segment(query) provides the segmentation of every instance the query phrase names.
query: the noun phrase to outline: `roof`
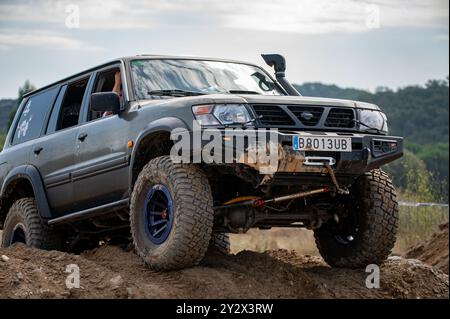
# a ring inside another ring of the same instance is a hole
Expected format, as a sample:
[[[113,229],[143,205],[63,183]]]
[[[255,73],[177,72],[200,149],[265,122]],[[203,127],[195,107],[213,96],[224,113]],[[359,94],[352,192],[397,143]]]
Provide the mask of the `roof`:
[[[227,59],[215,58],[204,57],[182,56],[159,55],[145,54],[140,55],[123,57],[115,59],[103,64],[90,68],[67,77],[25,94],[24,97],[32,95],[38,92],[43,91],[54,86],[68,81],[83,75],[84,74],[89,73],[101,68],[105,67],[109,65],[123,62],[126,63],[133,60],[158,59],[169,59],[192,60],[201,60],[222,62],[226,62],[251,65],[258,66],[254,64],[241,61]]]

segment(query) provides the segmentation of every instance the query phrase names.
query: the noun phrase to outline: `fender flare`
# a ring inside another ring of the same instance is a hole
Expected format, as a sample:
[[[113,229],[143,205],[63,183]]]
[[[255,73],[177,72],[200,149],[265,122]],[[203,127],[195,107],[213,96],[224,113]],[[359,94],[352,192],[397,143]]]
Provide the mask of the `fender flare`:
[[[29,181],[32,187],[34,194],[39,213],[43,219],[47,219],[52,218],[51,211],[48,202],[47,196],[43,182],[40,174],[37,168],[31,165],[22,165],[15,168],[9,172],[4,181],[0,193],[0,198],[4,198],[7,193],[9,186],[16,181],[21,179],[25,179]]]
[[[154,133],[159,132],[166,132],[170,134],[174,129],[182,129],[189,130],[189,129],[186,123],[180,119],[175,117],[166,117],[150,122],[139,134],[135,142],[135,145],[132,152],[130,160],[129,173],[129,191],[131,196],[131,192],[133,180],[133,169],[137,151],[142,141],[148,136]]]

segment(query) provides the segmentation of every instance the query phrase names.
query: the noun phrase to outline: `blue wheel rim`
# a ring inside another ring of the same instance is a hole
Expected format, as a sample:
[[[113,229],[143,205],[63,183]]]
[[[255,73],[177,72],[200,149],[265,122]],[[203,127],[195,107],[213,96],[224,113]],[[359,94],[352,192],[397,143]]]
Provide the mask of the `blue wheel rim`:
[[[172,228],[174,216],[173,202],[172,197],[167,187],[158,183],[150,189],[147,194],[144,207],[144,218],[145,228],[148,238],[155,244],[159,245],[165,242],[169,236]]]

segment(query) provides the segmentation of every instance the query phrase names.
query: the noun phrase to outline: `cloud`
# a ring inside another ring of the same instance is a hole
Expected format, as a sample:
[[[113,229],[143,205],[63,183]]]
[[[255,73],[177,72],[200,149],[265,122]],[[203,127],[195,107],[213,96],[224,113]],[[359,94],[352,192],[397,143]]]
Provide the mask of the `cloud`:
[[[101,50],[101,48],[93,45],[87,45],[80,41],[67,37],[66,35],[54,32],[50,32],[45,30],[0,30],[0,50],[8,50],[14,47],[44,47],[59,50],[86,50],[94,51]]]
[[[165,8],[171,8],[162,1],[143,2],[132,0],[128,1],[112,0],[105,1],[97,0],[88,1],[84,0],[73,1],[69,0],[61,0],[57,1],[47,0],[36,1],[30,0],[20,0],[16,2],[0,3],[0,19],[3,23],[10,22],[44,23],[56,27],[65,28],[67,18],[74,12],[70,8],[76,7],[79,13],[80,27],[84,29],[108,29],[149,28],[153,26],[153,22],[152,18]]]
[[[251,5],[246,1],[233,1],[234,8],[233,12],[224,12],[225,23],[229,27],[258,30],[303,33],[309,34],[313,33],[362,32],[370,30],[370,19],[375,18],[379,20],[379,27],[436,27],[448,25],[448,0],[430,0],[425,2],[416,0],[410,1],[399,0],[395,1],[366,1],[344,0],[337,1],[325,0],[281,0],[277,1],[265,0],[258,1],[258,5]]]
[[[15,2],[1,2],[0,7],[0,25],[13,22],[18,23],[29,22],[50,24],[54,27],[64,28],[68,14],[66,10],[68,5],[77,5],[80,11],[80,25],[82,29],[95,30],[146,29],[169,24],[180,27],[189,24],[197,25],[194,19],[207,16],[207,23],[203,23],[203,27],[219,27],[267,31],[303,33],[363,32],[369,30],[366,21],[376,8],[381,27],[442,27],[448,25],[448,0],[368,0],[364,1],[350,0],[260,0],[256,2],[252,0],[156,0],[148,1],[130,0],[126,1],[114,0],[105,1],[99,0],[61,0],[57,1],[43,0],[39,1],[23,0]],[[192,19],[176,19],[177,14],[190,15]]]

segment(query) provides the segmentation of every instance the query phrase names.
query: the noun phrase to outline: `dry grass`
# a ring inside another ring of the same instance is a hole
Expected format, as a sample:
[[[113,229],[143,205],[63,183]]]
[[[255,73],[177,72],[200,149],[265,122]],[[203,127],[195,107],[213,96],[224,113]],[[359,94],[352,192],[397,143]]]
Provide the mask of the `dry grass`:
[[[438,226],[449,221],[449,207],[400,207],[400,222],[399,233],[396,245],[394,249],[394,252],[401,254],[417,243],[425,241],[434,233],[438,230]]]

